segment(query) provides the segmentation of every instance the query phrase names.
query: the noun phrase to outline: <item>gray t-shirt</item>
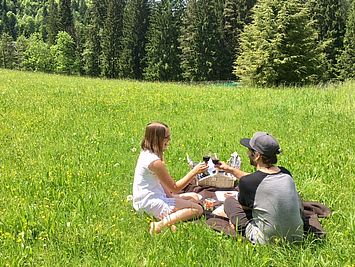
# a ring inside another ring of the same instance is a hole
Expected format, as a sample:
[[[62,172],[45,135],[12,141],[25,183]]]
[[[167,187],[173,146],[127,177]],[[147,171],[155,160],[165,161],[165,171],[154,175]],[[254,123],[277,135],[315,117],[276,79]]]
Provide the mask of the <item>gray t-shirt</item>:
[[[263,244],[269,242],[273,242],[275,238],[284,238],[290,242],[302,240],[303,230],[303,221],[301,217],[301,203],[292,177],[289,171],[284,168],[280,167],[280,172],[273,174],[269,174],[258,171],[249,175],[242,177],[239,182],[239,193],[238,200],[242,206],[247,207],[246,213],[249,223],[246,228],[246,237],[253,243],[258,243]]]

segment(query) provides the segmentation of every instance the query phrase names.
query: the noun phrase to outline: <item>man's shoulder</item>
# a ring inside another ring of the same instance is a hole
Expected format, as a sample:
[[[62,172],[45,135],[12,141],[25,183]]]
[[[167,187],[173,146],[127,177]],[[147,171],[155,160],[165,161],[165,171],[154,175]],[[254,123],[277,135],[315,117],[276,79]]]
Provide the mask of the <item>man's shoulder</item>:
[[[239,184],[250,185],[256,185],[260,184],[263,179],[267,176],[267,174],[260,171],[256,171],[252,173],[244,176],[240,178],[239,183]]]
[[[239,180],[246,180],[253,179],[264,178],[267,174],[260,171],[255,171],[255,172],[248,174],[240,178],[242,179]]]

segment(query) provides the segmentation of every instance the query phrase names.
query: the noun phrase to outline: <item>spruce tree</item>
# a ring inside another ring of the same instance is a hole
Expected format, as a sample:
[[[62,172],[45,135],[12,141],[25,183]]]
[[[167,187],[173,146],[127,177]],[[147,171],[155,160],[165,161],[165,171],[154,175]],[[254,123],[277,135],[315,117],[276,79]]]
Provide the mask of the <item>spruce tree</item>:
[[[224,75],[222,66],[224,49],[223,42],[223,1],[221,0],[212,1],[204,0],[190,0],[187,5],[183,25],[182,34],[180,39],[182,52],[182,61],[181,66],[183,70],[183,76],[186,80],[197,81],[218,80],[223,79]]]
[[[344,47],[343,40],[345,34],[346,18],[346,13],[345,9],[347,5],[346,0],[311,0],[309,4],[310,6],[312,17],[315,21],[315,26],[318,33],[318,41],[322,43],[324,54],[325,52],[325,62],[323,63],[326,67],[324,75],[324,79],[327,80],[335,79],[338,75],[337,64],[337,60]]]
[[[40,17],[40,25],[39,27],[43,40],[47,41],[48,37],[48,30],[47,32],[48,27],[47,26],[49,17],[48,16],[48,10],[47,5],[45,5],[41,8]]]
[[[25,36],[22,35],[18,37],[18,38],[16,41],[16,48],[17,60],[16,65],[17,69],[22,70],[24,69],[25,55],[28,45],[28,41]]]
[[[58,11],[58,7],[55,1],[56,0],[49,0],[48,7],[48,12],[47,31],[47,41],[49,45],[51,45],[55,43],[56,37],[58,33],[59,29],[59,22]]]
[[[163,1],[156,3],[150,19],[148,34],[148,42],[146,47],[147,59],[147,66],[144,71],[144,75],[145,79],[152,80],[169,81],[181,79],[181,75],[180,60],[181,52],[178,39],[180,35],[180,31],[182,19],[182,15],[184,11],[184,4],[182,0],[163,0]]]
[[[6,32],[10,34],[15,41],[17,37],[18,28],[17,25],[17,19],[16,15],[11,11],[8,11],[6,15],[7,19],[6,17],[5,32]]]
[[[125,78],[140,79],[142,78],[143,70],[145,67],[145,56],[146,34],[148,26],[149,9],[150,5],[149,0],[128,0],[125,7],[123,19],[122,46],[122,50],[119,61],[120,76]]]
[[[106,7],[104,6],[102,1],[98,0],[94,0],[91,7],[88,11],[90,19],[90,22],[87,28],[87,37],[85,41],[84,50],[83,52],[84,70],[87,75],[94,76],[99,76],[101,72],[100,66],[101,44],[101,37],[100,33],[102,30],[104,14],[103,15],[103,10],[106,10]]]
[[[346,30],[344,40],[344,50],[341,55],[339,59],[339,63],[340,75],[341,79],[355,79],[355,1],[352,1],[352,4],[350,8],[349,14],[346,25]]]
[[[61,31],[65,31],[71,35],[74,39],[75,35],[74,28],[73,13],[71,4],[71,0],[59,0],[59,6],[58,10],[59,16],[59,30]]]
[[[226,0],[224,6],[224,44],[225,48],[223,69],[225,69],[225,79],[234,79],[233,68],[234,63],[239,53],[240,34],[241,34],[243,30],[245,25],[250,24],[251,20],[251,11],[257,0]]]
[[[236,73],[246,83],[254,85],[267,86],[291,84],[296,85],[317,81],[321,72],[322,53],[320,51],[316,41],[317,35],[311,23],[308,7],[303,4],[302,0],[291,0],[287,1],[279,0],[260,0],[254,9],[253,22],[247,26],[241,36],[241,47],[242,51],[236,62]]]
[[[109,78],[114,78],[118,77],[119,71],[119,57],[121,50],[122,29],[122,25],[124,5],[124,0],[109,0],[107,8],[107,16],[105,20],[102,38],[102,47],[101,62],[102,75]]]
[[[3,33],[1,36],[0,41],[0,67],[5,68],[13,69],[16,65],[16,52],[15,43],[12,37],[12,36],[7,33]]]
[[[6,0],[0,0],[0,8],[1,6],[0,13],[0,32],[1,36],[4,32],[6,32],[7,19],[7,15],[6,15],[8,10]]]

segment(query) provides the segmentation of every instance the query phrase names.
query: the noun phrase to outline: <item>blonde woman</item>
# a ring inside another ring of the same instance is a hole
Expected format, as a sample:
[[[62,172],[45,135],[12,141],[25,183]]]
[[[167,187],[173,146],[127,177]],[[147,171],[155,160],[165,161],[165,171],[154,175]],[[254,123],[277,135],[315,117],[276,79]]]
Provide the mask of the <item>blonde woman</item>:
[[[204,162],[197,165],[182,178],[176,181],[171,177],[164,162],[163,154],[168,147],[170,140],[170,132],[169,128],[166,124],[158,122],[152,122],[146,126],[144,138],[141,144],[141,151],[137,163],[135,171],[133,187],[133,206],[136,211],[141,212],[146,212],[159,220],[150,224],[150,234],[159,233],[163,228],[171,226],[178,222],[201,216],[203,212],[203,208],[197,203],[199,199],[196,193],[177,194],[193,180],[196,175],[205,171],[208,167]]]

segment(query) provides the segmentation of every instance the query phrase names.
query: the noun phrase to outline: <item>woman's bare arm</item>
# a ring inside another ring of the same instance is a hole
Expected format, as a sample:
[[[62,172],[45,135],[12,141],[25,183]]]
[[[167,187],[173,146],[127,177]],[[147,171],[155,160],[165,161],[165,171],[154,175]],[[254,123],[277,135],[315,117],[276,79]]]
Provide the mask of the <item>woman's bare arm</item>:
[[[180,180],[176,181],[171,177],[163,161],[159,160],[156,160],[149,165],[149,169],[156,175],[166,191],[167,189],[169,192],[176,193],[180,192],[183,188],[187,186],[190,182],[196,175],[205,171],[208,167],[205,163],[201,163],[197,165],[191,170],[182,178]]]

